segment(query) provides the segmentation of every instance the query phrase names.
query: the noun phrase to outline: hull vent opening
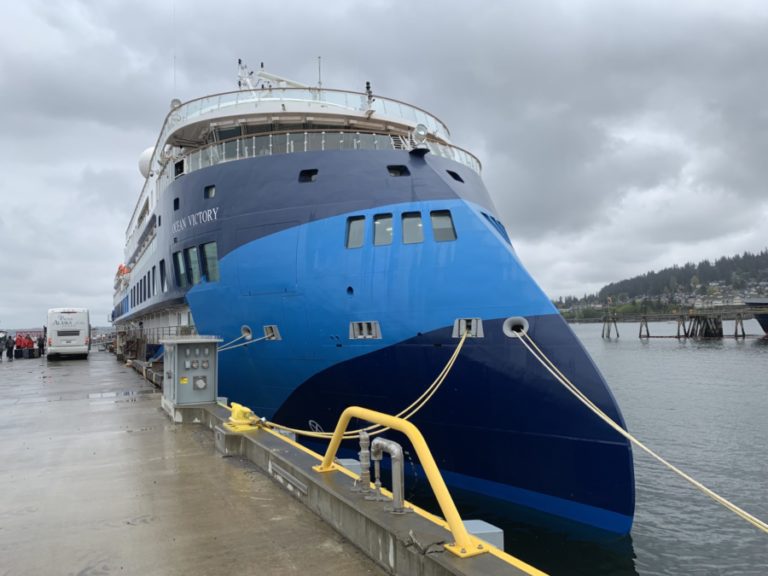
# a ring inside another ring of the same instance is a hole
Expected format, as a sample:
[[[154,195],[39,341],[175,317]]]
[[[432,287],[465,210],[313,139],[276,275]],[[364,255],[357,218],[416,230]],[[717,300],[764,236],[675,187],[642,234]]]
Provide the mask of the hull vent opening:
[[[461,338],[466,331],[468,334],[468,338],[484,338],[484,333],[482,319],[480,318],[459,318],[454,321],[452,336],[454,338]]]
[[[282,340],[279,330],[278,325],[265,325],[263,328],[264,333],[264,337],[268,340]]]
[[[378,321],[355,321],[350,322],[349,331],[349,339],[355,340],[382,339],[380,326]]]

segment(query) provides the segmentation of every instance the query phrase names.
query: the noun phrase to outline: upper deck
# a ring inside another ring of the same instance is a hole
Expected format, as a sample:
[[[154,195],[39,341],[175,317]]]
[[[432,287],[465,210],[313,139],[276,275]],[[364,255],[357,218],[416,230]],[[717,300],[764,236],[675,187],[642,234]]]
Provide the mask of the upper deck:
[[[150,217],[160,194],[178,176],[219,163],[257,156],[323,150],[356,149],[411,149],[417,145],[428,148],[431,153],[456,160],[479,172],[481,163],[471,154],[451,144],[448,127],[435,116],[415,106],[373,94],[368,84],[365,93],[305,86],[261,71],[257,74],[258,84],[254,84],[252,76],[243,74],[244,68],[241,64],[240,90],[201,97],[184,103],[174,100],[146,165],[146,180],[126,232],[126,265],[152,238]],[[413,136],[419,130],[418,142]]]

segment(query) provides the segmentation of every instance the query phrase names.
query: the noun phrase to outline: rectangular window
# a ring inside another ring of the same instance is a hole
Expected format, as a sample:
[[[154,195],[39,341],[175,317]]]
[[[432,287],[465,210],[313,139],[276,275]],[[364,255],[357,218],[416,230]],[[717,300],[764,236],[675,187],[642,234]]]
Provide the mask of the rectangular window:
[[[423,228],[421,214],[420,212],[407,212],[402,214],[402,233],[403,243],[406,244],[418,243],[423,242]]]
[[[156,266],[153,266],[152,268],[151,279],[152,277],[151,285],[152,287],[151,292],[151,296],[153,296],[157,295],[156,273]]]
[[[374,216],[374,245],[388,245],[392,243],[393,235],[393,221],[392,214],[379,214]]]
[[[210,199],[214,198],[216,193],[216,189],[214,185],[204,186],[204,198],[206,199]]]
[[[198,251],[196,246],[185,250],[185,255],[188,266],[188,272],[189,278],[192,284],[198,284],[201,279],[201,271]]]
[[[346,248],[358,248],[363,245],[364,237],[364,232],[365,216],[355,216],[347,218],[346,243],[345,241]]]
[[[176,284],[178,287],[185,288],[187,287],[188,283],[186,268],[184,261],[184,257],[182,252],[175,252],[173,255],[174,270],[176,278]]]
[[[446,210],[440,210],[430,212],[434,240],[438,242],[451,241],[456,240],[456,234],[450,211]]]
[[[159,266],[160,268],[160,280],[161,290],[163,293],[167,292],[168,288],[167,284],[166,271],[165,263],[164,259],[162,259]]]
[[[180,206],[180,202],[178,197],[176,198],[174,198],[174,203],[173,205],[174,211],[178,210]]]
[[[178,178],[179,176],[183,175],[185,171],[184,166],[184,159],[182,159],[174,163],[174,178]]]
[[[216,242],[211,242],[202,245],[201,247],[203,262],[203,272],[209,282],[215,282],[220,279],[218,258],[217,253],[217,247]]]

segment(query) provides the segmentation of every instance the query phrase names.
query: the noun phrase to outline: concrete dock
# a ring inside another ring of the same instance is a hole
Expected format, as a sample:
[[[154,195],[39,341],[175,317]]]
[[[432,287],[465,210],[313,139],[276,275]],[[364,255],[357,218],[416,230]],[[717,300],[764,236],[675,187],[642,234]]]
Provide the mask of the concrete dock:
[[[197,425],[174,425],[160,409],[160,396],[156,389],[106,352],[93,352],[88,359],[49,362],[45,359],[14,360],[0,365],[0,575],[182,575],[242,574],[354,576],[385,573],[324,522],[244,459],[216,456],[212,432]]]
[[[359,493],[357,475],[333,465],[322,473],[315,469],[323,457],[260,425],[228,430],[229,411],[216,403],[169,409],[175,422],[161,408],[161,394],[155,386],[105,352],[92,352],[88,360],[49,361],[44,358],[0,363],[0,545],[0,576],[14,574],[140,575],[281,574],[345,575],[386,574],[426,576],[544,575],[485,541],[466,535],[459,539],[445,521],[413,506],[410,514],[392,514],[392,507]]]

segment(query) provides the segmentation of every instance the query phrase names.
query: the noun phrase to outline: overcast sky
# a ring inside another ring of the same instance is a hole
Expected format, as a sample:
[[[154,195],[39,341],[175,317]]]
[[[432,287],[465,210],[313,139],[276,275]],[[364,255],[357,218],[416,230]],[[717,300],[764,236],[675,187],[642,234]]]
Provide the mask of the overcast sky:
[[[421,106],[441,118],[451,129],[454,143],[475,153],[484,165],[484,178],[521,259],[550,297],[591,294],[607,283],[666,266],[768,247],[768,1],[541,1],[282,1],[27,0],[3,4],[0,54],[0,328],[41,326],[48,307],[72,305],[91,308],[93,324],[104,325],[112,304],[114,273],[123,259],[124,231],[143,182],[136,167],[139,153],[155,141],[170,101],[235,89],[237,58],[299,81],[317,82],[317,56],[322,56],[323,86],[359,90],[370,79],[374,92]]]

